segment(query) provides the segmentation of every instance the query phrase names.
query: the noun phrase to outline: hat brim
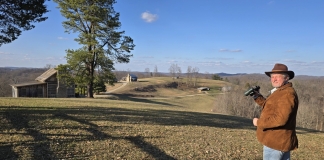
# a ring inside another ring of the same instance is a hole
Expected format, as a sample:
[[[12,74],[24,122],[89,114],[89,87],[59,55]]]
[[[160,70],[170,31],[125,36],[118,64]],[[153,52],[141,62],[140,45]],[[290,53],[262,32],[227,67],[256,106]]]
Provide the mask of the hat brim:
[[[271,77],[271,74],[274,73],[285,73],[289,75],[289,78],[290,80],[294,78],[294,74],[295,75],[293,71],[268,71],[270,72],[265,72],[265,74],[270,77]]]

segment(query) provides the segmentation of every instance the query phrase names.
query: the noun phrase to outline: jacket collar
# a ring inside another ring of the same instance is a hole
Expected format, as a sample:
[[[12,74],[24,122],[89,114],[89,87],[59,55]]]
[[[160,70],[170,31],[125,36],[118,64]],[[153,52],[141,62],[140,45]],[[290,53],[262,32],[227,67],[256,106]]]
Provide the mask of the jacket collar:
[[[285,89],[289,87],[292,87],[292,83],[288,82],[286,84],[276,89],[276,91],[280,91]],[[266,99],[266,102],[273,94],[274,93],[276,92],[270,93],[272,92],[270,92]]]
[[[276,89],[279,90],[283,90],[289,87],[292,87],[292,83],[288,82],[286,84]]]

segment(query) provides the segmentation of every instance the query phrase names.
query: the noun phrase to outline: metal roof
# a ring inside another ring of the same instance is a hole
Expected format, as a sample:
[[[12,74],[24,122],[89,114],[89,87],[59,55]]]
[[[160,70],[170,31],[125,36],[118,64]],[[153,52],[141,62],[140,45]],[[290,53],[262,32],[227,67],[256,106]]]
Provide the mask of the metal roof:
[[[56,72],[58,71],[53,68],[52,68],[48,70],[34,80],[42,82],[44,82],[50,77],[56,73],[58,73]]]
[[[132,77],[138,77],[134,74],[128,74]]]

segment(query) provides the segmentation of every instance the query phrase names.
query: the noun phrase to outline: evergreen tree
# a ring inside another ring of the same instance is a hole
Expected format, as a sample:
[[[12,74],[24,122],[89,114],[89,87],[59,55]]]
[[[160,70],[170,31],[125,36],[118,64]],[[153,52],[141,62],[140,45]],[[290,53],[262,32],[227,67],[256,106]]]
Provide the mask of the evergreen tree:
[[[96,72],[100,72],[100,76],[108,79],[115,78],[111,72],[114,68],[113,66],[115,62],[122,63],[128,63],[132,54],[129,53],[133,50],[135,46],[132,38],[128,36],[124,36],[125,31],[119,31],[121,24],[119,21],[119,13],[114,11],[113,4],[116,4],[115,0],[54,0],[58,4],[62,15],[68,20],[63,22],[63,25],[67,32],[76,32],[80,34],[75,40],[84,47],[76,50],[69,49],[66,56],[69,70],[73,73],[74,77],[80,80],[87,85],[87,95],[89,98],[93,98],[93,87],[96,76]],[[114,81],[106,81],[110,83]]]
[[[213,76],[212,74],[212,79],[215,80],[223,80],[223,78],[221,78],[218,74],[214,74]]]
[[[22,30],[30,30],[34,28],[35,27],[32,23],[45,21],[48,18],[42,15],[49,11],[46,8],[45,4],[45,0],[0,0],[0,46],[3,44],[10,43],[18,38],[21,34]]]
[[[104,81],[105,80],[101,79],[99,76],[95,78],[94,83],[94,90],[96,94],[99,94],[101,92],[106,92],[106,86]]]

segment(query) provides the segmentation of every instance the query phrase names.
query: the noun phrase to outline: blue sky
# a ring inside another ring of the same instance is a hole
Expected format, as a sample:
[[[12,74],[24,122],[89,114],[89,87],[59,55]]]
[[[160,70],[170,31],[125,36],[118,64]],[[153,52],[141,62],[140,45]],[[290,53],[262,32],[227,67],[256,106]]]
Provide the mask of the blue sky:
[[[199,68],[199,73],[218,73],[222,72],[229,73],[261,73],[272,70],[275,63],[285,63],[289,69],[294,71],[296,75],[303,75],[324,76],[324,1],[320,0],[305,1],[299,0],[272,1],[268,0],[198,0],[118,0],[114,10],[120,13],[121,29],[125,31],[125,35],[133,37],[136,47],[132,52],[133,56],[128,64],[115,64],[117,70],[143,71],[148,67],[152,72],[156,65],[159,72],[167,72],[172,63],[181,67],[184,74],[189,66]],[[62,23],[65,19],[61,15],[54,2],[47,2],[50,12],[45,15],[49,17],[45,22],[37,23],[33,30],[23,32],[19,38],[13,42],[0,47],[0,67],[10,66],[21,67],[43,67],[47,64],[57,65],[66,63],[65,57],[67,49],[77,49],[81,47],[74,40],[78,35],[65,33]]]

